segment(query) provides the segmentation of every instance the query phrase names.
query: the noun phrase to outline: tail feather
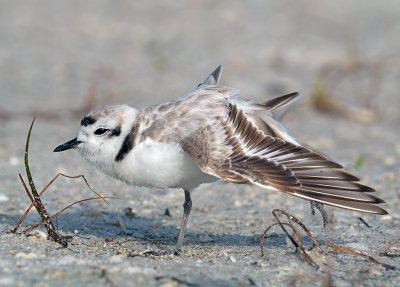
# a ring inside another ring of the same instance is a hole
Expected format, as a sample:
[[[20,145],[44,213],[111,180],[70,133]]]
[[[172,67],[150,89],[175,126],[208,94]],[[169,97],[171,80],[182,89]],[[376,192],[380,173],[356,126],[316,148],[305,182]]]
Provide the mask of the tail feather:
[[[301,95],[297,92],[293,92],[293,93],[288,94],[274,98],[263,103],[262,105],[268,109],[269,111],[273,111],[281,108],[291,103],[299,97]]]
[[[203,82],[198,85],[198,89],[199,87],[210,86],[215,86],[217,85],[222,74],[223,68],[222,64],[221,66],[220,64]]]

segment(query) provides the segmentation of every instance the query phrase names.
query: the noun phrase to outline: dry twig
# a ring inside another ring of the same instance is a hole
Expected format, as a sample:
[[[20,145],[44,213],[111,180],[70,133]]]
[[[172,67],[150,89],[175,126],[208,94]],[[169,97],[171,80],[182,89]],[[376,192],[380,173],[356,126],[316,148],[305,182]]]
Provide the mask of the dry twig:
[[[31,205],[27,209],[14,229],[10,230],[9,233],[16,233],[28,213],[32,207],[36,207],[35,208],[43,220],[40,223],[26,229],[22,232],[24,233],[28,232],[42,225],[45,225],[49,238],[60,244],[64,247],[68,246],[67,242],[71,238],[63,236],[58,233],[51,220],[57,217],[61,213],[67,209],[78,203],[90,200],[101,199],[108,204],[105,198],[113,198],[111,197],[103,197],[94,190],[89,184],[84,175],[70,176],[60,173],[57,174],[43,189],[40,193],[38,193],[33,180],[30,170],[28,158],[29,154],[29,147],[30,137],[35,118],[33,118],[27,137],[24,157],[26,174],[27,174],[30,191],[29,191],[27,186],[20,173],[19,175],[20,179],[25,190],[28,196],[31,201]],[[82,178],[90,190],[98,196],[95,198],[89,198],[78,201],[71,204],[61,210],[54,215],[50,217],[42,202],[40,197],[60,175],[67,178]]]
[[[325,252],[319,247],[325,246],[330,248],[342,254],[347,254],[362,257],[368,260],[385,268],[394,270],[398,270],[398,268],[394,266],[380,262],[374,258],[360,251],[357,251],[344,247],[331,243],[318,243],[308,229],[302,222],[292,215],[289,214],[283,210],[275,209],[272,213],[277,223],[275,223],[267,227],[262,236],[261,241],[261,256],[264,257],[264,251],[263,246],[264,240],[268,231],[274,226],[279,225],[289,239],[296,248],[302,258],[308,263],[315,268],[318,269],[321,267],[311,258],[311,256],[307,253],[317,246],[321,253]],[[313,246],[307,250],[304,246],[301,232],[291,223],[293,222],[299,225],[313,243]],[[282,222],[278,216],[284,214],[289,222]],[[293,236],[292,236],[285,227],[289,227],[293,232]]]

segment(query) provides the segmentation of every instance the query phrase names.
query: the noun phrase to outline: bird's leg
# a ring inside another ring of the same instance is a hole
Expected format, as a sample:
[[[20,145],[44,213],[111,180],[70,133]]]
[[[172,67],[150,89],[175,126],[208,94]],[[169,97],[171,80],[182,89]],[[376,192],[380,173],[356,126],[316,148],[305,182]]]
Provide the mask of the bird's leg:
[[[191,211],[192,203],[191,197],[190,195],[190,191],[186,190],[184,190],[185,194],[185,201],[183,205],[184,211],[181,224],[180,231],[177,244],[177,253],[179,253],[180,249],[181,249],[185,231],[189,216]]]
[[[320,212],[323,218],[323,224],[325,228],[328,223],[327,216],[327,214],[324,208],[323,204],[314,201],[310,201],[311,207],[311,211],[312,215],[315,215],[315,208]]]
[[[312,216],[315,216],[315,206],[316,202],[312,201],[310,201],[311,208],[311,212]]]

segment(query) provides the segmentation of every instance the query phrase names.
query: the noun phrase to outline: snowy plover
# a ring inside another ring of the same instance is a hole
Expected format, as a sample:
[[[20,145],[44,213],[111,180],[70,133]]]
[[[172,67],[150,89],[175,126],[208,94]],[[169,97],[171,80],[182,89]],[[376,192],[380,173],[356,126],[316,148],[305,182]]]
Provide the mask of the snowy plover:
[[[162,188],[183,188],[185,196],[184,212],[177,244],[178,249],[181,247],[187,222],[192,206],[190,192],[203,183],[212,182],[220,179],[235,183],[253,183],[262,187],[287,193],[308,200],[322,212],[325,220],[323,204],[358,211],[377,214],[388,214],[385,210],[375,205],[384,201],[369,194],[375,190],[358,182],[358,178],[342,170],[341,165],[310,149],[302,146],[273,118],[273,112],[292,102],[299,96],[297,92],[272,99],[261,104],[238,97],[238,90],[226,87],[216,87],[222,70],[220,65],[191,93],[174,101],[161,104],[142,109],[138,109],[125,105],[116,105],[99,108],[90,112],[82,119],[77,137],[57,147],[54,152],[76,149],[93,165],[108,175],[132,185]]]

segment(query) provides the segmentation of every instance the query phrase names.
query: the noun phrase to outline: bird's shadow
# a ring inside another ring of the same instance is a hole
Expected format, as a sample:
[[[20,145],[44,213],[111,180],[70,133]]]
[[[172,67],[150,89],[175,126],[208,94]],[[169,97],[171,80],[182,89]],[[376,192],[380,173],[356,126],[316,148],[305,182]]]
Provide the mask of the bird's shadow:
[[[132,240],[138,243],[171,246],[175,246],[177,241],[180,220],[173,219],[172,217],[160,214],[156,217],[139,216],[134,214],[126,214],[122,212],[86,209],[76,209],[59,214],[57,221],[53,219],[54,224],[58,230],[67,235],[73,235],[79,232],[79,236],[84,238],[97,239],[101,241],[107,240],[120,239]],[[256,234],[260,234],[265,230],[258,230],[253,234],[249,235],[233,234],[221,234],[198,232],[192,231],[190,226],[186,229],[185,236],[185,244],[189,244],[205,246],[259,246],[260,242],[259,238]],[[0,232],[4,234],[15,226],[21,217],[19,214],[0,214],[3,219],[3,228]],[[266,248],[271,247],[286,246],[286,236],[282,234],[274,236],[264,242]],[[40,222],[39,215],[30,213],[26,218],[19,230],[20,232],[29,226]]]

